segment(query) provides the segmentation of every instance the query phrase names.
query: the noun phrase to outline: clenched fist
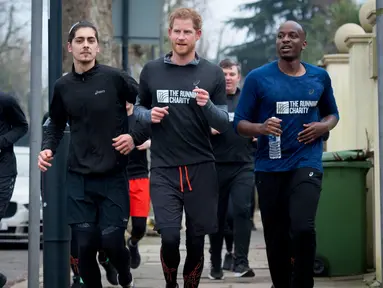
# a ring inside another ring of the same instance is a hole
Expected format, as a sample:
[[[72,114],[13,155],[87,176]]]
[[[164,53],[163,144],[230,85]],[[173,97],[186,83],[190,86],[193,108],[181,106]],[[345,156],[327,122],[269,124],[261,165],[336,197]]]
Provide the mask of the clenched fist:
[[[44,149],[46,150],[41,151],[38,156],[38,165],[39,169],[43,172],[46,172],[48,168],[52,166],[52,164],[50,163],[53,159],[53,155],[52,150],[48,149]]]
[[[261,133],[264,135],[270,135],[279,136],[282,134],[281,125],[282,120],[278,118],[274,117],[271,117],[264,122],[261,127]]]
[[[151,119],[152,123],[160,123],[165,116],[169,114],[168,109],[170,108],[167,106],[165,107],[153,107],[151,110]]]
[[[203,89],[197,88],[192,91],[196,93],[196,101],[198,105],[202,107],[206,105],[210,97],[209,98],[209,93],[205,90]]]

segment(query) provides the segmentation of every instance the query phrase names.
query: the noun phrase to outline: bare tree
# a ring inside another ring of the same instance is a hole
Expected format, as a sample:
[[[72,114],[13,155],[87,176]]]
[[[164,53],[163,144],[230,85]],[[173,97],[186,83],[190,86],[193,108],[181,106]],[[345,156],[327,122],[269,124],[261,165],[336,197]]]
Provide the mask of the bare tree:
[[[70,27],[75,23],[82,20],[86,20],[92,22],[98,29],[100,40],[100,53],[98,57],[98,62],[115,67],[120,67],[119,54],[119,50],[113,39],[112,8],[112,0],[64,0],[63,3],[63,72],[70,71],[72,63],[72,58],[67,51],[67,38]]]
[[[0,63],[1,67],[0,74],[0,90],[10,93],[19,99],[23,108],[28,117],[28,108],[29,78],[29,65],[30,61],[29,40],[26,39],[25,34],[28,30],[29,21],[21,20],[16,14],[26,7],[22,7],[23,1],[14,0],[10,3],[9,1],[1,0],[0,3]]]

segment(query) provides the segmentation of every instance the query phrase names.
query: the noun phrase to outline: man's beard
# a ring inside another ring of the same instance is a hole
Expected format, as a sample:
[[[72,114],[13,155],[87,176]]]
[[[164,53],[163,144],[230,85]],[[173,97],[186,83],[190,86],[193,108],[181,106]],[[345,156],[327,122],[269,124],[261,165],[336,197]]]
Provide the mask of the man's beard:
[[[183,48],[180,52],[179,50],[181,49],[177,49],[177,44],[173,43],[175,44],[172,44],[173,51],[174,51],[180,56],[184,56],[188,55],[194,50],[195,46],[196,45],[186,45],[186,49],[184,50]]]

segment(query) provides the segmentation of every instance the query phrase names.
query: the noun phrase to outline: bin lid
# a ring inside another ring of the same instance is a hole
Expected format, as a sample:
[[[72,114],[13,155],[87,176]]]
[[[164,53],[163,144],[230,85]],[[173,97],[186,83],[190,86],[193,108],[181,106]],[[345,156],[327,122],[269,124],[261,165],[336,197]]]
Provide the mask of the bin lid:
[[[323,167],[345,167],[366,168],[370,168],[374,165],[368,159],[370,156],[366,151],[362,150],[347,150],[343,151],[324,152],[322,156]]]
[[[329,167],[338,167],[355,168],[359,168],[368,169],[372,167],[373,166],[371,162],[369,161],[334,161],[332,162],[323,162],[323,166],[324,168]]]

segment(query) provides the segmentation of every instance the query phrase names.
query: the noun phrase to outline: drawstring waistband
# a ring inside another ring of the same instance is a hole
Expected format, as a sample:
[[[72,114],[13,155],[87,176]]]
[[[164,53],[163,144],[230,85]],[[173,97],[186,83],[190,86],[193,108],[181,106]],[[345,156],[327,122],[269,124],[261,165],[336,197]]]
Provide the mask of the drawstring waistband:
[[[192,187],[189,179],[188,170],[187,166],[183,166],[184,170],[185,170],[185,175],[189,190],[190,191],[192,191]],[[179,168],[180,184],[180,188],[181,192],[184,192],[183,181],[183,177],[182,168],[180,165]]]

